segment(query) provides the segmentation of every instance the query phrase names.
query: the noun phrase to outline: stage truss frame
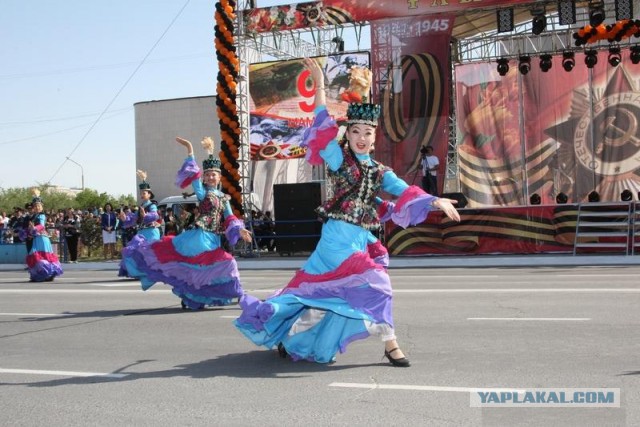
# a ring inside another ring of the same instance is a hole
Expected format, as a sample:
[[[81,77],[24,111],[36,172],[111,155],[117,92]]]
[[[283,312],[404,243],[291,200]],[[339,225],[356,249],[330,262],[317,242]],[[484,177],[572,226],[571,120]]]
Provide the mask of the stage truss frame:
[[[236,11],[235,47],[240,66],[236,97],[239,125],[241,131],[239,157],[243,206],[246,214],[250,216],[251,208],[251,177],[249,135],[249,64],[268,61],[326,55],[338,52],[334,38],[343,36],[345,30],[354,32],[358,44],[357,49],[370,47],[370,42],[361,46],[363,29],[371,26],[367,21],[254,34],[246,30],[242,13],[253,5],[252,0],[237,0]],[[587,2],[580,2],[576,12],[576,23],[569,25],[560,25],[558,15],[554,10],[556,1],[536,2],[547,7],[547,29],[540,35],[532,35],[530,20],[515,25],[512,32],[499,34],[496,30],[481,32],[474,36],[458,39],[452,37],[451,46],[450,89],[451,96],[455,101],[455,65],[476,62],[494,62],[500,58],[517,59],[522,55],[536,56],[547,53],[552,54],[567,51],[580,52],[586,50],[605,50],[612,46],[625,47],[637,44],[630,39],[614,44],[602,41],[583,47],[574,47],[573,33],[589,22]],[[455,102],[452,102],[447,119],[449,132],[445,180],[448,187],[445,191],[459,191],[459,177]],[[374,76],[374,83],[379,88],[385,87],[389,78],[388,71],[382,70]],[[615,0],[604,0],[605,12],[608,17],[615,15]],[[315,166],[313,172],[314,181],[324,179],[324,169],[320,170]],[[393,52],[379,52],[379,59],[383,59]],[[531,9],[533,5],[519,5],[517,9]],[[634,0],[634,9],[639,11],[638,0]]]

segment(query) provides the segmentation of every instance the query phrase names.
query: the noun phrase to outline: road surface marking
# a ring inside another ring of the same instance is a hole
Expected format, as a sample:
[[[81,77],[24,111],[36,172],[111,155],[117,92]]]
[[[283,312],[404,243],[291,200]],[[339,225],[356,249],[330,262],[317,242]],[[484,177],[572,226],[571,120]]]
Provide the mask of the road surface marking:
[[[392,293],[640,293],[640,288],[536,288],[464,288],[460,289],[394,289]]]
[[[94,377],[117,378],[124,378],[130,374],[101,373],[82,372],[64,371],[42,370],[11,369],[6,369],[0,368],[0,373],[15,374],[49,375],[57,376],[74,377]]]
[[[514,321],[588,321],[592,318],[516,318],[488,318],[480,317],[478,318],[467,318],[467,320],[485,320]]]
[[[345,383],[335,382],[329,384],[329,387],[350,388],[370,389],[393,390],[431,391],[442,392],[454,392],[469,393],[481,391],[489,391],[500,392],[504,391],[509,392],[514,392],[516,391],[523,392],[525,389],[507,388],[497,388],[463,387],[437,386],[402,385],[387,384],[357,383]]]
[[[406,293],[410,294],[429,293],[640,293],[640,288],[537,288],[456,288],[454,289],[448,288],[434,289],[394,289],[393,293]],[[140,294],[144,293],[139,289],[132,290],[118,289],[109,290],[95,289],[0,289],[0,294],[97,294],[120,293],[131,294],[135,293]],[[165,294],[172,293],[170,289],[149,289],[145,294]],[[277,289],[248,289],[247,293],[273,293]]]
[[[65,316],[69,316],[73,315],[68,313],[54,314],[32,313],[0,313],[0,316],[19,316],[32,317],[36,317]]]
[[[0,294],[31,294],[35,293],[40,294],[97,294],[120,293],[134,293],[141,294],[144,292],[139,289],[135,290],[128,290],[116,289],[112,290],[92,289],[0,289]],[[155,293],[168,294],[172,292],[169,290],[164,290],[155,289],[146,291],[146,294],[157,294]]]

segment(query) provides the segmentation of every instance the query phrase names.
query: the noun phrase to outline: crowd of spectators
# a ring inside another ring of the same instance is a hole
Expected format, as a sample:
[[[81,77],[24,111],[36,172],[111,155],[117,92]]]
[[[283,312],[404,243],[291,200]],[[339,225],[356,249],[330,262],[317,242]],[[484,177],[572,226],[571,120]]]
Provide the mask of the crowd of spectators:
[[[103,247],[103,234],[106,211],[104,206],[84,210],[71,208],[57,210],[45,210],[47,231],[56,251],[63,262],[77,263],[79,256],[98,256],[97,252]],[[15,207],[11,213],[0,211],[0,244],[18,244],[25,243],[28,238],[27,233],[30,219],[32,214],[30,204],[23,207]],[[252,228],[258,249],[271,252],[276,250],[277,243],[274,220],[270,211],[252,211]],[[190,206],[175,213],[170,208],[167,213],[160,209],[161,235],[176,235],[191,226],[198,213],[198,206]],[[124,247],[135,235],[137,231],[135,226],[128,228],[124,227],[124,222],[119,220],[121,212],[127,213],[136,211],[137,207],[132,208],[123,205],[114,210],[116,220],[114,227],[119,248]]]
[[[46,220],[45,226],[55,250],[63,262],[76,263],[81,252],[89,258],[103,246],[102,233],[103,228],[102,219],[105,213],[102,206],[85,210],[70,208],[58,210],[45,210]],[[32,215],[30,203],[23,207],[14,207],[13,212],[9,213],[4,211],[0,212],[0,244],[25,244],[29,237],[27,232]],[[118,241],[125,247],[127,241],[135,235],[135,231],[124,229],[120,222],[116,220],[114,226]],[[116,212],[131,210],[128,206],[121,206]]]

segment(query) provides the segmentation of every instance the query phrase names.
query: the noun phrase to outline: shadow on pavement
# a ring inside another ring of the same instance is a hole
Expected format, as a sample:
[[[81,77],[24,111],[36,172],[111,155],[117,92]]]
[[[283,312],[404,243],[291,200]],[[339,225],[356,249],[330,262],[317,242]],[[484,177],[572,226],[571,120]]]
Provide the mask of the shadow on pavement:
[[[205,360],[191,364],[179,365],[173,368],[161,371],[143,372],[127,372],[128,368],[145,363],[152,360],[141,360],[110,373],[127,375],[121,378],[101,377],[75,377],[36,382],[8,383],[0,383],[0,385],[24,385],[30,387],[53,387],[71,385],[106,383],[162,378],[182,377],[200,379],[219,377],[246,378],[267,378],[292,379],[304,377],[317,373],[369,367],[374,366],[387,366],[392,369],[388,363],[377,363],[358,365],[322,364],[304,361],[294,362],[288,359],[282,359],[275,350],[258,350],[249,352],[224,355],[214,359]]]

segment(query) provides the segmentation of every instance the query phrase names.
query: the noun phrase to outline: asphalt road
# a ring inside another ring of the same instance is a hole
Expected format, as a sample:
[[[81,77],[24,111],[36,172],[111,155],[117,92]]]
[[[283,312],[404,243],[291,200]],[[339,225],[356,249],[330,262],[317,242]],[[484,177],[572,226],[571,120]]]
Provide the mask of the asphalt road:
[[[68,271],[53,283],[30,284],[24,271],[0,271],[0,426],[142,426],[351,425],[383,426],[408,425],[484,426],[547,425],[640,425],[640,309],[640,266],[585,267],[402,269],[390,271],[394,287],[394,310],[398,340],[414,366],[406,369],[394,368],[382,360],[383,344],[372,338],[351,344],[332,366],[280,359],[276,351],[257,348],[233,328],[232,321],[239,313],[238,305],[194,312],[181,310],[179,301],[163,283],[144,293],[136,281],[117,279],[115,271]],[[470,395],[480,389],[571,388],[620,388],[620,406],[611,408],[506,407],[490,408],[470,407]],[[242,270],[245,291],[264,297],[291,278],[291,270]]]

